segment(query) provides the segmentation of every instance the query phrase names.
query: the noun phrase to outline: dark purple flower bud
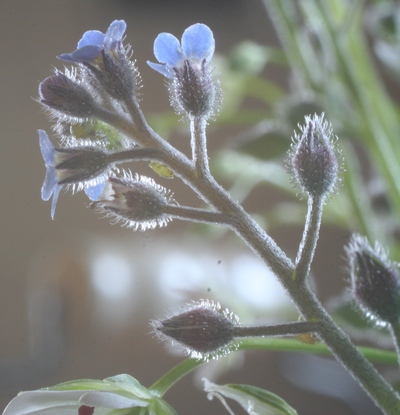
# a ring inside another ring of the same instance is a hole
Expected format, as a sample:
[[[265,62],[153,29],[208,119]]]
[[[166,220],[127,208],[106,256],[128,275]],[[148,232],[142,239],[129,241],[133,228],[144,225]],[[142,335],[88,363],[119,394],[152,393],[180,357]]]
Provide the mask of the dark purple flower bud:
[[[360,309],[370,318],[380,325],[392,324],[393,322],[397,322],[400,317],[400,273],[397,265],[388,260],[387,255],[379,245],[375,245],[373,249],[366,239],[355,233],[352,237],[346,249],[348,260],[350,267],[352,295]]]
[[[235,327],[240,323],[238,317],[227,309],[221,310],[220,304],[207,300],[201,300],[188,305],[183,311],[163,320],[156,320],[151,322],[156,334],[163,340],[172,340],[173,344],[176,343],[192,358],[208,360],[211,358],[215,359],[237,348],[237,343],[234,342]]]
[[[324,115],[318,117],[316,114],[312,117],[308,116],[305,117],[306,124],[300,128],[303,134],[299,135],[295,134],[291,151],[289,156],[288,167],[293,173],[295,181],[302,191],[310,196],[319,197],[323,197],[334,190],[338,180],[338,176],[341,166],[341,156],[335,145],[336,138],[332,138],[332,131],[331,127],[324,119]]]
[[[80,118],[88,118],[96,115],[97,109],[97,105],[91,93],[81,84],[72,79],[71,77],[61,73],[56,73],[58,74],[49,77],[40,83],[39,88],[40,102],[52,109],[69,116]]]
[[[136,175],[134,179],[130,172],[124,172],[124,177],[120,177],[112,176],[108,178],[101,193],[91,205],[91,207],[113,218],[113,223],[121,222],[126,226],[135,230],[142,230],[153,229],[158,226],[165,226],[171,219],[166,213],[169,204],[174,202],[169,191],[157,184],[150,178]]]
[[[38,130],[39,136],[39,142],[46,169],[46,174],[41,193],[43,200],[48,200],[53,197],[52,202],[51,215],[54,219],[55,210],[59,194],[63,186],[70,186],[74,189],[80,190],[84,188],[88,189],[104,181],[108,176],[110,168],[108,161],[107,154],[103,149],[96,147],[84,147],[54,148],[46,132],[42,130]],[[87,193],[90,197],[91,192]]]
[[[101,63],[94,64],[86,64],[88,71],[89,81],[98,87],[103,89],[113,98],[119,100],[125,100],[130,99],[132,95],[135,95],[140,88],[140,75],[134,63],[129,60],[124,49],[113,51],[103,50],[101,55],[102,59]]]

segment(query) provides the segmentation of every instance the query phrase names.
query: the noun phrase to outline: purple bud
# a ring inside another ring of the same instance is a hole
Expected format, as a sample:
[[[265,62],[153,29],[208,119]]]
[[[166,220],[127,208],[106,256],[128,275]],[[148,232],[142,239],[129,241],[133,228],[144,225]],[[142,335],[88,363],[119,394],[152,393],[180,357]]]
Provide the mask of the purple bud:
[[[352,294],[357,304],[364,313],[378,324],[383,325],[390,324],[398,321],[400,314],[400,273],[397,265],[388,260],[387,255],[378,244],[373,249],[366,239],[355,233],[352,237],[346,249],[348,260],[350,267]]]
[[[125,176],[123,178],[111,176],[105,184],[103,191],[98,200],[92,203],[91,207],[95,208],[102,213],[112,217],[114,223],[122,221],[124,225],[130,228],[143,230],[152,229],[158,226],[165,226],[171,219],[166,213],[168,206],[173,200],[169,192],[163,187],[156,184],[152,179],[137,175],[134,179],[129,172],[124,172]]]
[[[307,116],[305,118],[306,124],[300,128],[302,132],[301,136],[295,135],[288,163],[288,167],[293,173],[295,181],[304,193],[310,196],[323,197],[334,190],[338,180],[338,175],[341,163],[340,154],[335,146],[335,138],[332,137],[332,131],[331,127],[324,119],[324,115],[319,117],[315,114],[313,117]]]
[[[87,118],[95,115],[97,106],[93,97],[85,87],[66,75],[58,72],[57,74],[49,77],[40,83],[39,88],[40,102],[50,108],[70,116],[80,118]]]
[[[174,70],[175,74],[169,86],[171,102],[175,109],[180,114],[186,114],[191,117],[203,117],[208,118],[218,110],[220,95],[219,85],[213,79],[209,67],[204,60],[200,66],[195,66],[189,61],[185,61],[182,67]]]
[[[72,147],[68,148],[55,148],[55,168],[58,179],[58,185],[89,181],[101,175],[109,170],[108,155],[103,149],[95,147]]]
[[[211,358],[217,358],[236,348],[237,344],[233,342],[234,338],[235,328],[239,322],[238,317],[226,309],[222,311],[220,305],[211,301],[205,300],[200,300],[200,302],[189,304],[185,310],[169,318],[162,320],[153,321],[152,324],[157,335],[163,340],[171,340],[176,343],[189,355],[193,358],[209,360]]]
[[[96,87],[104,89],[111,97],[117,100],[126,100],[131,98],[140,87],[140,76],[138,71],[134,64],[130,61],[126,55],[126,51],[122,48],[114,51],[103,50],[101,54],[102,58],[101,62],[96,64],[89,63],[85,64],[88,70],[87,74],[89,82],[94,83]]]

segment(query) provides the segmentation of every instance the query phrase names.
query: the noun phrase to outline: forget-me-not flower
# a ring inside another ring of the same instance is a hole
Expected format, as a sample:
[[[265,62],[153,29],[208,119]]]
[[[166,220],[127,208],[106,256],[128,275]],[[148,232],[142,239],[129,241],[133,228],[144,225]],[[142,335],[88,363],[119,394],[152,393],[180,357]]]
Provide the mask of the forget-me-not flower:
[[[174,78],[174,69],[178,70],[183,67],[185,61],[189,61],[192,65],[200,67],[204,61],[207,65],[210,62],[215,50],[215,41],[212,32],[209,27],[203,24],[197,23],[187,28],[184,32],[182,36],[181,42],[173,35],[169,33],[163,33],[159,34],[154,43],[154,54],[160,64],[148,62],[149,66],[168,78]]]
[[[54,148],[46,132],[42,130],[38,130],[40,147],[46,168],[46,173],[41,192],[42,199],[46,201],[52,197],[51,217],[54,218],[57,201],[61,190],[64,185],[73,187],[77,186],[78,191],[84,188],[89,198],[94,201],[98,199],[104,186],[104,182],[107,178],[110,170],[107,153],[103,149],[95,147],[88,147]]]
[[[184,31],[180,43],[174,35],[167,33],[160,33],[154,43],[154,54],[160,63],[148,62],[149,66],[169,79],[170,102],[178,114],[186,114],[189,118],[198,117],[206,120],[217,111],[220,101],[220,94],[219,83],[213,79],[209,65],[215,49],[215,42],[212,31],[205,25],[199,23],[191,26]]]
[[[115,20],[110,25],[105,34],[97,30],[86,31],[80,41],[78,42],[77,49],[71,53],[66,53],[58,56],[59,59],[76,63],[91,62],[100,56],[103,50],[108,50],[110,51],[116,49],[122,41],[124,33],[126,29],[126,22],[122,20]]]

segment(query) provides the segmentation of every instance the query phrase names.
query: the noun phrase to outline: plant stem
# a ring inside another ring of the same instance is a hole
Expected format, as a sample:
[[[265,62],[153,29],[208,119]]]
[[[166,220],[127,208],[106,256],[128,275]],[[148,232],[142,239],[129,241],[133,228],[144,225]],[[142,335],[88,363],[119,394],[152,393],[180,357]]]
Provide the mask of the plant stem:
[[[209,211],[202,209],[200,209],[189,207],[169,204],[166,209],[165,214],[178,219],[202,223],[224,225],[226,226],[230,224],[231,220],[230,215],[223,213],[213,211]]]
[[[198,175],[202,176],[209,173],[209,163],[207,150],[206,135],[206,120],[202,117],[193,117],[190,121],[191,141],[192,153],[192,157],[195,167],[197,171]]]
[[[323,206],[323,197],[313,196],[309,196],[308,201],[308,208],[306,220],[301,243],[300,244],[296,260],[296,277],[299,282],[303,282],[308,276],[310,271],[310,267],[315,253],[321,223]]]
[[[260,337],[267,336],[265,337],[276,336],[288,336],[306,333],[317,332],[319,328],[319,322],[295,322],[286,324],[270,325],[248,326],[238,326],[234,328],[233,332],[233,336],[237,338],[250,337]]]
[[[391,333],[395,346],[398,358],[399,365],[400,363],[400,321],[396,321],[390,324],[390,329]]]

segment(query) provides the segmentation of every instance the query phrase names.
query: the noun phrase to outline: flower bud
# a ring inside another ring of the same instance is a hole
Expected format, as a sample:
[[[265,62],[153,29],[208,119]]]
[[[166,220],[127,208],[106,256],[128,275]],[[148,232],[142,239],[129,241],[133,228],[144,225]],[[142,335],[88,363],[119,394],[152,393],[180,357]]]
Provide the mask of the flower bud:
[[[89,181],[102,174],[109,169],[108,158],[108,154],[103,149],[89,146],[87,147],[55,148],[55,168],[58,179],[58,185]]]
[[[238,347],[234,340],[235,327],[240,323],[238,317],[225,308],[222,312],[220,303],[216,303],[206,300],[200,300],[200,302],[189,304],[184,311],[164,320],[158,320],[151,322],[156,334],[163,340],[171,340],[179,345],[190,357],[200,359],[208,360],[211,358],[215,359],[222,355],[225,355],[233,349]]]
[[[95,115],[97,106],[93,97],[89,92],[82,84],[78,83],[69,76],[58,72],[57,74],[46,78],[45,80],[40,83],[39,88],[40,102],[45,105],[63,114],[79,118],[87,118]]]
[[[171,103],[178,114],[186,114],[192,117],[203,117],[208,118],[217,111],[220,94],[219,85],[212,79],[210,68],[204,60],[201,65],[195,66],[188,60],[179,68],[175,69],[175,75],[169,86],[170,95],[171,99]]]
[[[172,195],[164,188],[156,184],[152,179],[137,175],[134,179],[130,173],[124,171],[125,175],[122,178],[114,176],[109,177],[98,200],[92,203],[91,207],[95,208],[102,213],[112,217],[114,223],[122,221],[124,225],[135,230],[139,229],[142,230],[153,229],[157,226],[165,226],[171,219],[166,213],[169,203],[173,202]]]
[[[386,254],[378,244],[373,249],[365,238],[355,234],[352,237],[346,249],[348,260],[350,267],[352,294],[357,304],[364,313],[368,317],[380,325],[390,324],[397,321],[400,317],[400,273],[397,265],[389,261]]]
[[[89,80],[91,83],[94,76],[96,86],[103,89],[113,98],[117,100],[126,100],[131,98],[140,87],[140,76],[138,71],[134,64],[127,58],[125,50],[121,47],[120,49],[112,51],[104,50],[102,52],[102,57],[101,61],[97,61],[96,65],[90,64],[86,64],[88,70]]]
[[[62,187],[66,185],[75,189],[81,190],[99,183],[105,180],[109,173],[110,167],[108,161],[108,155],[103,149],[96,147],[81,147],[55,148],[44,130],[38,130],[40,147],[43,159],[45,163],[46,171],[45,179],[42,187],[41,194],[43,200],[48,200],[53,196],[51,212],[52,219],[54,217],[57,201]]]
[[[334,138],[332,138],[332,130],[330,125],[323,119],[323,115],[320,117],[315,114],[313,117],[307,116],[305,118],[306,124],[300,128],[302,132],[301,136],[295,135],[289,156],[288,167],[293,172],[294,180],[298,185],[302,191],[310,196],[319,197],[323,197],[334,190],[338,180],[338,175],[341,163],[340,154],[336,148]]]

